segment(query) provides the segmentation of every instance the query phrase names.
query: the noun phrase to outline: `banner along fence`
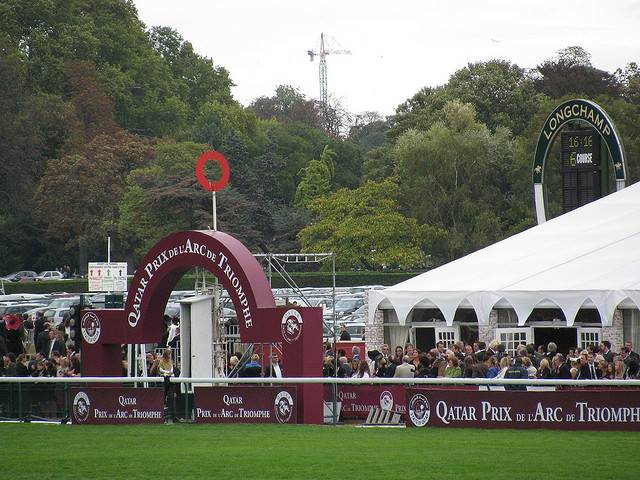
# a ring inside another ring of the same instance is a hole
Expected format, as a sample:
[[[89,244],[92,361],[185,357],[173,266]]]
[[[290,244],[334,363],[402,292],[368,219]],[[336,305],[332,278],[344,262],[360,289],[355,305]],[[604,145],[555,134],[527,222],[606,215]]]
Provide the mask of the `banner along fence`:
[[[296,385],[311,383],[325,383],[324,400],[334,413],[328,422],[335,425],[343,421],[362,421],[373,407],[399,412],[408,426],[532,429],[539,428],[566,430],[621,430],[640,431],[640,380],[563,380],[448,378],[423,379],[391,378],[172,378],[170,382],[179,391],[173,414],[164,399],[163,377],[96,377],[60,378],[0,377],[0,420],[28,421],[39,420],[95,424],[162,423],[170,413],[187,423],[253,422],[260,421],[295,423],[295,415],[290,415],[297,408]],[[527,391],[510,391],[511,386],[525,387]]]

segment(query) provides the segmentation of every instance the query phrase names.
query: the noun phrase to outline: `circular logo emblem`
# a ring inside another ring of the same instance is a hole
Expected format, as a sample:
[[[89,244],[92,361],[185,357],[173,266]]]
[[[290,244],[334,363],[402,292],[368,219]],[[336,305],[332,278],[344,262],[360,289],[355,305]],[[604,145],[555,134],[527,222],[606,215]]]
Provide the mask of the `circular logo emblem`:
[[[386,390],[381,393],[380,398],[380,405],[383,410],[390,410],[392,409],[394,404],[394,400],[393,395],[388,391]]]
[[[282,316],[281,329],[283,338],[289,343],[293,343],[298,340],[301,334],[303,321],[300,313],[294,309],[290,309]]]
[[[100,336],[101,330],[101,326],[100,321],[97,315],[92,312],[88,312],[82,317],[81,322],[81,328],[82,334],[86,342],[90,344],[93,344],[97,342]]]
[[[279,423],[286,423],[290,420],[293,410],[293,399],[289,392],[285,391],[280,391],[276,397],[274,404],[275,414],[277,419]]]
[[[90,400],[88,396],[85,392],[81,391],[75,396],[73,403],[73,413],[78,422],[82,422],[86,421],[89,417],[90,413]]]
[[[422,394],[418,393],[413,396],[409,404],[409,408],[408,409],[410,418],[414,425],[420,427],[426,425],[429,419],[430,415],[430,406],[428,401],[426,397]]]

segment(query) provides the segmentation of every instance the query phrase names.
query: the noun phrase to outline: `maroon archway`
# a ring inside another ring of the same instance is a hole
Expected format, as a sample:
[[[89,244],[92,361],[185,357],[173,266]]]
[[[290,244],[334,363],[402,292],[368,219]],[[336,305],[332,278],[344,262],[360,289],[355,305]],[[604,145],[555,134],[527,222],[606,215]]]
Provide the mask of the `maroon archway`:
[[[322,308],[287,308],[277,307],[268,281],[260,265],[246,247],[230,235],[217,231],[185,231],[172,234],[158,242],[147,254],[136,271],[130,287],[124,310],[94,310],[83,312],[82,322],[83,336],[83,371],[86,376],[121,376],[120,344],[156,343],[160,341],[164,311],[171,292],[185,273],[194,266],[202,267],[215,275],[229,293],[236,311],[242,343],[283,342],[283,361],[289,377],[318,377],[322,375],[321,355],[322,341]],[[322,406],[317,399],[322,399],[322,385],[298,385],[299,420],[305,423],[322,423]]]

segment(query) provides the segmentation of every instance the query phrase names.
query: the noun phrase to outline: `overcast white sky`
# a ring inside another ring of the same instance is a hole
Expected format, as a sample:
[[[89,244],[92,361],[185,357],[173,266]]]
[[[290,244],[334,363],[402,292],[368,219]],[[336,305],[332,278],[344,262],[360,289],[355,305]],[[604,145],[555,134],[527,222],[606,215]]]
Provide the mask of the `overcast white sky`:
[[[609,72],[633,62],[640,63],[640,0],[624,0],[416,0],[328,0],[312,2],[305,0],[133,0],[145,26],[170,26],[193,44],[196,53],[213,59],[216,65],[225,67],[236,85],[233,90],[234,98],[246,106],[256,97],[273,95],[278,85],[285,84],[297,88],[308,98],[319,98],[318,58],[311,63],[306,51],[319,49],[321,32],[339,42],[334,48],[351,50],[352,54],[327,56],[328,91],[352,113],[377,111],[385,115],[392,114],[397,106],[424,87],[444,84],[452,74],[469,63],[497,58],[508,60],[524,68],[533,68],[565,47],[579,45],[590,53],[593,66]]]

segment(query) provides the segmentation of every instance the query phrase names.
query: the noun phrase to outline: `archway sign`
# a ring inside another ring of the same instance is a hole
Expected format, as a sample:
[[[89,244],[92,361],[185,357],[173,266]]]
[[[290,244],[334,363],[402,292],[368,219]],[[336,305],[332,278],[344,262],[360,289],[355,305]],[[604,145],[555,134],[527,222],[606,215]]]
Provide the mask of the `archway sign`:
[[[616,180],[616,190],[620,190],[626,186],[626,158],[620,136],[611,119],[603,109],[593,102],[581,99],[574,99],[566,102],[557,107],[548,117],[540,134],[535,153],[533,169],[534,197],[538,224],[545,223],[547,210],[544,188],[544,170],[550,149],[557,135],[563,126],[571,121],[582,121],[594,127],[606,144],[613,164]]]
[[[83,311],[81,321],[83,337],[83,374],[87,376],[122,376],[121,344],[157,343],[161,340],[164,311],[171,292],[185,273],[194,266],[206,269],[219,279],[229,294],[236,309],[242,343],[282,342],[284,363],[289,377],[322,377],[322,309],[318,307],[277,307],[268,281],[260,265],[248,249],[232,236],[219,231],[184,231],[172,234],[159,241],[147,254],[138,268],[131,283],[124,309],[94,310]],[[304,384],[297,386],[298,419],[299,423],[323,423],[322,384]]]

